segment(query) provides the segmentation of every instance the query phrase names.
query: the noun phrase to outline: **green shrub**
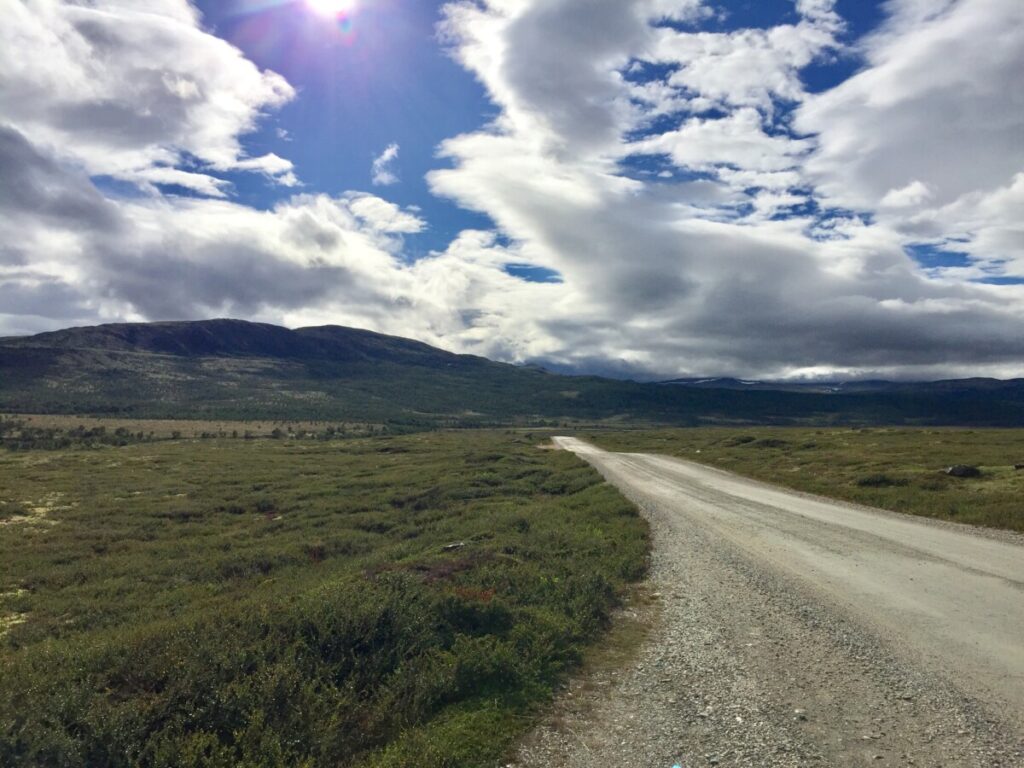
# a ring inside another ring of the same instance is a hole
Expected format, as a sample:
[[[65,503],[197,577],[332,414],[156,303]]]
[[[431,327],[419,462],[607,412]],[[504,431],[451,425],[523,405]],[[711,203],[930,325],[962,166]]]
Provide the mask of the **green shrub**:
[[[855,484],[859,487],[870,488],[893,487],[905,486],[909,484],[908,480],[901,478],[895,478],[883,473],[876,473],[858,479]]]
[[[18,502],[0,502],[0,520],[7,520],[16,517],[22,517],[29,515],[29,510],[25,505]]]
[[[0,493],[25,499],[61,493],[47,536],[25,537],[0,527],[0,557],[28,592],[17,600],[30,619],[0,641],[0,765],[13,768],[130,768],[464,767],[494,764],[604,626],[624,584],[643,576],[648,532],[630,504],[571,454],[539,451],[511,435],[458,433],[389,438],[383,453],[377,440],[297,444],[284,440],[145,443],[117,449],[117,462],[99,452],[68,452],[36,466],[16,453],[0,456]]]

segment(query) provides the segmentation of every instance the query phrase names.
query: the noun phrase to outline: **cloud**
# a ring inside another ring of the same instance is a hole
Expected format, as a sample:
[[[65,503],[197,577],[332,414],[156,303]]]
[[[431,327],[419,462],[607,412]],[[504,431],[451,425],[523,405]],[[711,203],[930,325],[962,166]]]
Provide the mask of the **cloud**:
[[[110,321],[236,316],[294,325],[332,322],[370,328],[463,349],[492,352],[501,348],[511,358],[528,351],[510,338],[527,328],[515,314],[515,306],[542,303],[551,286],[533,286],[504,273],[504,263],[521,260],[516,252],[496,245],[493,233],[464,233],[446,250],[411,264],[404,258],[402,237],[420,231],[426,223],[409,210],[367,193],[294,195],[268,210],[258,210],[229,200],[170,196],[110,199],[104,196],[82,170],[50,157],[12,128],[0,128],[0,325],[1,333],[28,333],[59,326]],[[498,346],[485,330],[489,327],[501,332]]]
[[[374,158],[372,165],[372,182],[374,185],[383,186],[393,185],[399,181],[397,174],[393,171],[393,164],[397,160],[399,153],[399,145],[396,143],[390,143],[380,155]]]
[[[115,217],[113,206],[92,184],[84,173],[65,169],[55,160],[39,151],[18,130],[0,124],[0,169],[3,179],[0,189],[0,207],[5,213],[6,226],[11,228],[4,239],[6,245],[17,241],[15,223],[11,216],[28,215],[42,221],[67,226],[100,226],[113,224]]]
[[[836,36],[844,27],[828,0],[813,0],[797,3],[802,19],[796,24],[782,24],[766,29],[741,29],[730,33],[685,32],[663,27],[654,34],[651,49],[643,55],[651,62],[672,64],[676,69],[667,79],[668,85],[699,95],[708,105],[755,106],[769,113],[774,112],[776,99],[793,102],[802,100],[805,94],[799,71],[825,53],[839,47]]]
[[[64,323],[119,319],[158,319],[224,316],[258,317],[278,321],[322,312],[352,324],[430,333],[408,307],[422,295],[415,269],[401,258],[401,235],[417,232],[424,224],[418,217],[389,202],[362,192],[336,196],[298,194],[265,211],[225,200],[178,197],[109,200],[99,193],[86,176],[44,157],[19,134],[0,131],[0,166],[6,179],[17,181],[19,194],[0,194],[0,241],[26,246],[0,262],[0,296],[18,295],[19,301],[4,300],[3,311],[7,316],[47,316]],[[23,328],[33,323],[23,320],[7,324]],[[61,297],[59,313],[51,303],[56,295]],[[497,275],[497,263],[488,268]]]
[[[1024,345],[1024,307],[1019,286],[982,286],[947,275],[935,280],[908,258],[907,212],[933,199],[930,166],[958,150],[954,135],[903,179],[851,178],[876,149],[931,132],[932,110],[909,111],[891,131],[871,110],[888,96],[849,85],[856,96],[808,95],[800,82],[800,69],[837,45],[841,23],[831,2],[801,2],[798,24],[716,35],[651,24],[648,4],[563,0],[543,3],[450,4],[444,32],[457,46],[456,55],[481,81],[503,111],[486,130],[449,139],[441,152],[454,166],[429,175],[433,191],[490,216],[530,262],[558,270],[564,278],[562,304],[538,311],[547,335],[534,344],[534,354],[568,367],[605,360],[629,370],[709,372],[767,376],[801,375],[811,371],[902,373],[983,370],[1018,373]],[[901,2],[894,2],[892,18],[866,46],[867,69],[851,81],[876,82],[890,58],[874,58],[875,45],[915,51],[928,47],[930,24],[945,24],[942,14],[911,24]],[[645,155],[663,156],[689,181],[676,184],[640,180],[625,164]],[[943,69],[960,68],[939,90],[968,88],[967,101],[989,92],[989,84],[948,59]],[[1017,70],[1006,50],[988,59],[997,71],[989,74],[1006,100]],[[1021,111],[1007,104],[990,111],[953,112],[965,125]],[[1018,11],[989,2],[988,26],[1006,28]],[[875,195],[840,194],[846,184],[876,187]],[[677,124],[654,129],[651,118],[679,113]],[[551,78],[554,56],[567,63],[568,77]],[[904,211],[879,222],[887,192],[889,209]],[[795,128],[782,107],[799,103]],[[1005,211],[1009,190],[989,211]],[[937,87],[921,82],[912,98]],[[985,35],[964,44],[985,46]],[[587,25],[563,23],[586,16]],[[934,218],[918,228],[940,225]]]
[[[893,18],[862,44],[868,66],[841,85],[807,100],[797,112],[795,124],[798,131],[816,135],[818,149],[807,165],[807,172],[823,196],[840,206],[871,210],[889,193],[918,184],[930,193],[919,201],[943,206],[968,193],[1004,185],[1024,167],[1024,97],[1019,86],[1019,73],[1024,70],[1024,5],[1014,0],[961,0],[955,3],[919,3],[901,0],[888,4]]]
[[[173,184],[203,195],[222,196],[227,185],[211,174],[228,171],[255,171],[288,185],[296,182],[291,163],[277,156],[248,157],[239,138],[253,129],[264,110],[277,108],[294,97],[294,89],[278,74],[259,70],[234,47],[202,29],[198,13],[186,0],[166,0],[130,4],[108,0],[83,4],[36,0],[30,3],[4,3],[4,24],[0,26],[0,90],[3,94],[3,122],[61,158],[84,168],[91,175],[107,175],[152,190],[154,185]]]
[[[295,93],[279,76],[259,70],[228,44],[202,30],[197,12],[185,2],[61,4],[41,0],[32,4],[14,3],[0,32],[0,92],[5,108],[0,120],[0,330],[6,333],[101,321],[236,316],[297,323],[322,319],[417,336],[439,343],[466,327],[462,318],[482,315],[462,294],[490,295],[490,288],[475,287],[489,278],[502,297],[514,296],[521,282],[503,273],[501,259],[481,256],[494,240],[486,234],[473,249],[468,234],[452,250],[412,265],[402,256],[403,237],[421,231],[426,223],[414,212],[367,193],[296,194],[263,211],[229,200],[230,185],[216,174],[222,171],[261,173],[284,185],[296,184],[290,161],[275,155],[249,156],[241,140],[265,111],[280,106]],[[113,177],[133,183],[148,195],[106,196],[95,178]],[[167,189],[190,190],[194,195],[168,194]],[[453,294],[435,294],[446,285]]]
[[[932,197],[932,192],[927,185],[919,180],[914,180],[905,186],[897,189],[891,189],[883,196],[879,204],[880,208],[906,208],[920,205]]]
[[[841,375],[936,376],[986,373],[1019,376],[1024,355],[1024,286],[978,282],[1024,274],[1022,106],[1016,85],[1024,43],[1019,5],[1009,0],[890,1],[881,28],[849,50],[832,1],[799,0],[794,22],[722,33],[701,28],[712,8],[694,0],[491,0],[448,3],[440,30],[453,58],[477,78],[496,107],[492,122],[442,142],[428,182],[433,193],[491,218],[492,231],[468,230],[425,258],[410,260],[405,242],[431,225],[419,211],[358,190],[328,196],[306,188],[261,211],[235,202],[221,172],[257,172],[284,185],[299,183],[287,158],[247,155],[243,138],[264,114],[296,96],[290,85],[203,30],[196,11],[185,2],[16,3],[0,33],[0,313],[0,327],[22,331],[95,320],[238,316],[293,325],[341,322],[503,359],[642,376],[725,374],[752,377]],[[803,84],[803,68],[836,54],[863,57],[859,72],[832,90],[810,94]],[[921,245],[963,253],[960,266],[924,269],[907,253]],[[564,281],[536,284],[509,274],[506,264],[554,269]],[[149,194],[114,198],[100,192],[99,175],[128,180]],[[394,182],[395,143],[374,160],[374,183]]]
[[[726,117],[714,119],[691,118],[675,129],[632,143],[630,151],[637,154],[667,154],[677,166],[699,170],[715,169],[721,166],[728,166],[730,171],[749,171],[767,173],[783,171],[796,167],[811,148],[811,142],[784,135],[766,133],[761,113],[750,107],[742,107]]]
[[[400,208],[394,204],[376,196],[365,194],[350,193],[347,197],[349,210],[363,223],[376,231],[391,234],[414,234],[424,230],[425,222],[417,216]]]
[[[806,175],[828,204],[877,212],[879,223],[900,232],[907,241],[929,242],[973,258],[973,266],[948,270],[947,278],[978,279],[1024,274],[1024,243],[1019,216],[1020,175],[1024,169],[1024,97],[1019,86],[1019,73],[1024,70],[1024,6],[1012,0],[969,0],[924,4],[905,0],[890,4],[891,19],[861,44],[868,67],[839,86],[807,100],[796,113],[795,127],[814,136],[818,148],[806,165]]]

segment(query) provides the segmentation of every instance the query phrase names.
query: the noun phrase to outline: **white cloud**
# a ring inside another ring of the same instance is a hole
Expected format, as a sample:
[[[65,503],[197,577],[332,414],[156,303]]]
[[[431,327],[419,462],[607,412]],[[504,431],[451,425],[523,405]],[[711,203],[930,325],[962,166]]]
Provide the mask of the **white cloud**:
[[[362,221],[375,230],[391,234],[412,234],[424,230],[425,222],[417,216],[401,209],[397,205],[378,197],[366,194],[359,194],[349,193],[348,198],[348,208]]]
[[[892,19],[862,44],[869,67],[835,88],[808,100],[797,113],[796,128],[816,134],[817,150],[806,165],[807,176],[830,204],[878,212],[879,224],[893,228],[910,241],[925,241],[972,257],[974,265],[936,271],[951,280],[1022,275],[1024,258],[1020,219],[1020,180],[1024,167],[1024,97],[1018,83],[1024,67],[1024,5],[1014,0],[966,0],[932,3],[901,0],[888,4]]]
[[[798,71],[838,44],[835,36],[843,27],[829,0],[812,0],[797,4],[804,18],[797,24],[786,24],[766,29],[742,29],[731,33],[682,32],[669,28],[657,29],[650,52],[644,56],[655,62],[675,64],[678,68],[667,80],[669,85],[698,94],[710,103],[737,106],[755,106],[769,113],[774,112],[774,100],[800,101],[805,93]]]
[[[456,56],[478,77],[503,111],[488,130],[447,140],[441,153],[455,166],[429,175],[434,191],[490,215],[526,256],[563,274],[565,304],[536,310],[549,334],[546,357],[561,363],[616,359],[635,369],[781,375],[810,370],[963,370],[975,365],[1016,372],[1024,351],[1024,306],[1019,289],[931,279],[903,252],[909,237],[891,222],[870,224],[853,215],[815,220],[805,215],[778,220],[779,213],[812,203],[851,204],[832,192],[848,179],[840,168],[833,177],[823,167],[833,149],[828,131],[842,136],[858,118],[845,113],[822,120],[821,141],[792,134],[777,118],[777,100],[822,102],[803,91],[798,71],[835,44],[841,24],[830,2],[800,2],[803,19],[796,25],[715,35],[649,26],[643,3],[562,1],[450,5],[446,33],[458,46]],[[664,154],[684,173],[705,173],[703,185],[647,183],[622,175],[618,161],[639,154]],[[852,207],[873,214],[891,189],[890,204],[928,202],[931,177],[917,172]],[[628,137],[668,103],[685,112],[677,125],[630,141]],[[637,85],[638,60],[679,66],[673,72]],[[880,124],[848,144],[850,152],[882,143],[888,129]],[[907,118],[907,132],[929,132],[928,115]],[[894,37],[911,50],[921,45],[910,28]],[[931,152],[932,164],[955,149],[953,144]],[[1000,77],[1015,77],[1013,68],[1003,65]],[[724,115],[701,115],[712,104]],[[586,17],[587,25],[564,23]]]
[[[250,171],[259,172],[270,178],[274,179],[283,186],[292,187],[299,186],[299,182],[293,171],[293,164],[288,160],[273,153],[269,153],[258,157],[235,160],[231,167],[232,170]]]
[[[399,181],[397,174],[393,171],[393,166],[399,155],[399,145],[396,143],[390,143],[380,155],[374,158],[372,165],[372,181],[374,185],[382,186],[393,185]]]
[[[716,119],[690,118],[677,129],[635,142],[630,147],[631,152],[639,154],[666,153],[677,166],[703,170],[714,169],[722,164],[733,170],[769,173],[784,171],[796,167],[811,148],[811,142],[780,134],[770,135],[764,129],[761,115],[753,108],[745,107],[737,110],[727,117]]]
[[[928,186],[919,180],[915,180],[903,187],[889,190],[882,198],[879,204],[881,208],[906,208],[920,205],[932,197],[932,193]]]
[[[295,96],[292,87],[276,73],[260,71],[235,48],[202,29],[197,11],[185,0],[134,3],[97,0],[86,5],[48,0],[1,0],[4,22],[0,27],[0,91],[3,95],[3,122],[30,137],[33,143],[85,168],[91,175],[106,175],[146,186],[166,180],[200,193],[222,195],[226,186],[210,177],[213,171],[253,170],[289,184],[296,183],[291,163],[274,155],[247,157],[239,138],[254,128],[262,110],[276,108]],[[199,167],[184,167],[188,157]]]
[[[504,273],[504,264],[525,258],[496,245],[493,233],[465,233],[443,252],[411,264],[402,255],[402,236],[420,231],[425,224],[416,214],[370,194],[353,192],[337,196],[299,194],[264,212],[224,199],[162,197],[110,200],[101,195],[85,173],[48,155],[11,128],[0,128],[0,303],[0,327],[3,333],[33,332],[53,327],[106,321],[236,316],[297,325],[331,322],[371,328],[453,347],[514,357],[535,351],[525,340],[509,341],[516,332],[530,328],[515,315],[516,306],[553,303],[552,286],[533,286]],[[488,327],[501,333],[492,339]]]
[[[191,172],[168,166],[153,166],[134,170],[130,177],[133,183],[154,195],[160,195],[158,185],[179,187],[201,195],[220,198],[227,197],[231,186],[229,182],[208,174]]]
[[[838,205],[873,210],[890,190],[900,190],[916,182],[930,190],[935,205],[947,204],[968,193],[1005,184],[1024,167],[1024,95],[1019,86],[1020,72],[1024,71],[1024,5],[1016,0],[961,0],[955,3],[925,3],[897,0],[888,5],[896,18],[863,44],[869,66],[840,85],[808,100],[797,112],[796,128],[817,135],[818,149],[806,168],[821,192]]]
[[[290,162],[275,155],[249,157],[241,140],[263,114],[293,97],[291,87],[202,30],[194,10],[185,2],[4,3],[11,22],[0,29],[0,282],[1,324],[12,330],[95,320],[233,315],[292,324],[331,322],[367,327],[504,359],[617,371],[755,376],[864,374],[937,376],[976,372],[1019,374],[1024,354],[1024,286],[977,284],[977,278],[1024,274],[1022,103],[1016,80],[1022,67],[1021,6],[1009,0],[890,1],[888,21],[860,46],[865,68],[832,91],[808,95],[800,79],[803,66],[839,51],[840,20],[828,0],[798,0],[799,20],[771,28],[708,34],[699,27],[711,8],[690,0],[491,0],[448,4],[442,28],[453,56],[479,80],[498,110],[492,123],[442,143],[443,166],[427,176],[432,191],[491,217],[495,232],[465,231],[439,252],[411,263],[404,253],[405,239],[429,227],[420,212],[362,192],[295,195],[264,212],[231,201],[219,171],[251,171],[296,184]],[[914,242],[963,252],[968,266],[926,272],[904,250]],[[89,179],[98,173],[128,179],[153,193],[141,199],[109,199]],[[504,271],[512,262],[556,269],[563,283],[528,283]],[[390,182],[397,143],[375,158],[374,176]],[[160,194],[168,184],[202,193],[202,199]],[[800,104],[791,123],[786,105]]]
[[[951,204],[936,208],[927,208],[911,215],[902,225],[904,229],[951,251],[967,254],[973,259],[973,264],[966,269],[946,270],[965,278],[979,278],[997,276],[1024,278],[1024,220],[1019,213],[1024,207],[1024,170],[1006,185],[993,190],[981,191],[964,195]]]

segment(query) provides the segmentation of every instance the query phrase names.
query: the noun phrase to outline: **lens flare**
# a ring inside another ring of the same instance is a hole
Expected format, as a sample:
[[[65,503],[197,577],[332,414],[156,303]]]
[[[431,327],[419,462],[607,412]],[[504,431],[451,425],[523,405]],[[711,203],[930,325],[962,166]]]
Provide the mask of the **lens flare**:
[[[357,0],[306,0],[307,5],[313,10],[321,15],[330,16],[338,16],[349,12],[353,10]]]

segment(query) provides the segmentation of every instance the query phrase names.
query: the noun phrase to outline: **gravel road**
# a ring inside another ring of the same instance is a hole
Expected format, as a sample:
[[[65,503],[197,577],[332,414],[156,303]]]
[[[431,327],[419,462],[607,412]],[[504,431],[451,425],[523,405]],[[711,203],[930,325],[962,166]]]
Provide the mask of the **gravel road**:
[[[589,462],[638,505],[651,524],[653,537],[651,586],[658,598],[649,636],[627,667],[594,671],[572,683],[557,701],[553,716],[524,742],[513,766],[600,766],[661,768],[705,766],[913,766],[961,768],[1024,768],[1024,538],[898,515],[788,491],[704,466],[656,455],[609,453],[571,437],[554,442]]]

